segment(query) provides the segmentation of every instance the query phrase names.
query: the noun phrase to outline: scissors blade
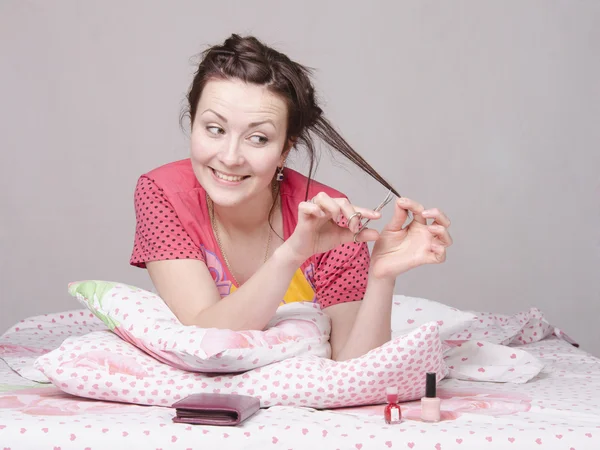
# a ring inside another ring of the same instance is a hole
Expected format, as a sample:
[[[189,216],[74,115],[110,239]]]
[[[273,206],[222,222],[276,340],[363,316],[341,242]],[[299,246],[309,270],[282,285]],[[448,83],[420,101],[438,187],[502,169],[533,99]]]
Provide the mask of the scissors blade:
[[[388,204],[393,200],[393,195],[391,189],[387,195],[383,202],[374,209],[374,211],[379,212]],[[407,227],[414,219],[414,214],[409,209],[407,212],[407,221],[403,228],[403,229]],[[360,230],[364,229],[371,220],[372,219],[368,219],[360,225]]]
[[[379,212],[380,211],[388,204],[393,200],[393,195],[391,189],[387,194],[385,198],[374,210],[375,212]],[[371,220],[372,219],[368,219],[360,225],[362,230]]]

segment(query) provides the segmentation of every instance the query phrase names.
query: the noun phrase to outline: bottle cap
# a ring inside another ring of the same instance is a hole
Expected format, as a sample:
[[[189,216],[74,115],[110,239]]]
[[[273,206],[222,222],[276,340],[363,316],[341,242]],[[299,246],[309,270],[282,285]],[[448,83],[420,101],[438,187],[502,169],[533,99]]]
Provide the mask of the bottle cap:
[[[386,388],[386,395],[396,395],[398,394],[398,390],[396,386],[391,386]]]
[[[429,398],[434,398],[437,396],[436,391],[436,373],[434,372],[428,372],[426,375],[426,397]]]

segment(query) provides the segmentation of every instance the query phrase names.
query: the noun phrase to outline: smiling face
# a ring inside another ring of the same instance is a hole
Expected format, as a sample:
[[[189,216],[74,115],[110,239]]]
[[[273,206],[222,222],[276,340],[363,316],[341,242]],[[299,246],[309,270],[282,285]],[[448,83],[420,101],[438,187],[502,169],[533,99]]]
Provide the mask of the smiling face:
[[[199,101],[191,135],[191,159],[193,169],[198,180],[215,204],[222,206],[234,206],[262,195],[271,195],[271,183],[278,166],[282,165],[285,158],[284,149],[286,142],[287,120],[287,105],[281,97],[269,91],[266,87],[235,80],[210,80],[205,86]]]

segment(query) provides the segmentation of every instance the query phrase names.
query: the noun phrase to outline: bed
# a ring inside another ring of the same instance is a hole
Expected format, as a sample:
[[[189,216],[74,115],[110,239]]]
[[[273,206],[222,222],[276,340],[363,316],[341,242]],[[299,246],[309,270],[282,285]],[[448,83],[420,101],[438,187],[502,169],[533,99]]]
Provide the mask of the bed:
[[[419,401],[402,403],[403,422],[398,425],[385,425],[383,418],[383,405],[372,405],[321,410],[307,407],[276,406],[264,408],[238,427],[226,427],[178,424],[172,422],[173,408],[103,401],[75,396],[64,392],[43,379],[33,365],[36,358],[59,345],[65,338],[102,330],[104,325],[85,309],[26,318],[5,333],[0,341],[0,449],[24,450],[29,449],[202,449],[224,448],[323,449],[517,449],[555,449],[578,450],[600,448],[600,361],[554,333],[538,341],[517,346],[543,362],[543,369],[532,379],[524,383],[497,383],[448,378],[439,383],[438,394],[442,401],[442,421],[432,424],[419,421]],[[18,345],[12,341],[16,329],[26,329],[29,342],[20,341]]]

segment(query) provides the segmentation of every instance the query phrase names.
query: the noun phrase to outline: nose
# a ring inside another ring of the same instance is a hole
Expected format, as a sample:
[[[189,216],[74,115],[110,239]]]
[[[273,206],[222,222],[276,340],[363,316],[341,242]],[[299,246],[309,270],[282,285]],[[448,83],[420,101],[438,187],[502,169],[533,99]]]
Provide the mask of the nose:
[[[226,166],[235,166],[242,165],[244,160],[239,143],[238,139],[232,138],[225,142],[222,150],[219,154],[219,158],[222,163]]]

